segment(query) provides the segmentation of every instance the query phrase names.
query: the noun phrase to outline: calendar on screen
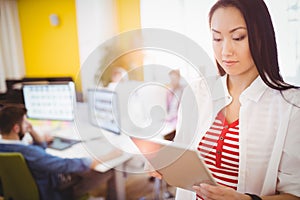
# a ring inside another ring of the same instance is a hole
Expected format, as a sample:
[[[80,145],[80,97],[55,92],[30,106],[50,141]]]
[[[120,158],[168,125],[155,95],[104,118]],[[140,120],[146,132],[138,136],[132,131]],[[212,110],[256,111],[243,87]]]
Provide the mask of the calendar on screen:
[[[23,92],[24,100],[28,118],[36,119],[57,120],[73,120],[74,118],[75,103],[76,101],[75,87],[73,82],[65,82],[61,83],[55,83],[33,84],[27,84],[23,86]]]

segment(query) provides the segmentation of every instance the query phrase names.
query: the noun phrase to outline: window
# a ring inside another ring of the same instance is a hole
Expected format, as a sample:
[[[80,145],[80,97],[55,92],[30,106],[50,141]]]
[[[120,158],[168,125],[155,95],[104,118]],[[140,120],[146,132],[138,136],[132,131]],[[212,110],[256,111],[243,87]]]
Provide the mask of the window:
[[[217,1],[213,0],[206,0],[202,1],[196,0],[141,0],[141,28],[158,28],[167,29],[178,32],[185,35],[189,38],[193,40],[205,50],[213,61],[213,56],[211,44],[211,41],[208,24],[208,14],[210,7]],[[275,30],[276,37],[278,48],[278,54],[281,73],[285,80],[286,81],[293,84],[300,85],[300,0],[275,1],[269,0],[265,0],[270,12]],[[163,54],[157,56],[151,60],[146,61],[149,62],[155,62],[155,60],[164,63],[163,59],[169,59]]]

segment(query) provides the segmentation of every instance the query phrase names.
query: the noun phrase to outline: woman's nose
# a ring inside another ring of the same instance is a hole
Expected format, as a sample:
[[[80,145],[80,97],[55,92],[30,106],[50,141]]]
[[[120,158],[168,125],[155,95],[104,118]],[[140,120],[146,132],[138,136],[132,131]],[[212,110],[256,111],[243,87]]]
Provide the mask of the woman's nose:
[[[222,47],[222,55],[224,56],[228,56],[233,55],[233,46],[231,42],[232,41],[226,40],[224,40]]]

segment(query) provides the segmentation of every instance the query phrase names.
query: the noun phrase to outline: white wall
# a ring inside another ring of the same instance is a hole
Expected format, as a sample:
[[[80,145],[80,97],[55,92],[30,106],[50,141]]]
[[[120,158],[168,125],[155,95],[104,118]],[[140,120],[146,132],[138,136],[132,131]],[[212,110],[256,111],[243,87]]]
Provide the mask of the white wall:
[[[269,0],[265,0],[270,12],[275,30],[277,44],[278,48],[278,52],[279,64],[281,72],[285,80],[291,83],[295,84],[300,85],[300,2],[297,3],[298,0],[278,1]],[[290,9],[293,5],[295,9]]]
[[[141,24],[142,28],[152,28],[167,29],[184,35],[189,39],[193,41],[198,45],[206,52],[212,64],[214,63],[208,21],[208,12],[214,0],[163,0],[141,0]],[[168,55],[164,52],[160,52],[156,52],[146,56],[146,64],[152,64],[168,66],[171,68],[180,68],[182,74],[194,79],[193,75],[195,72],[191,66],[183,59],[174,55]],[[211,75],[216,73],[216,69],[212,65],[212,69],[208,67],[203,67],[206,69],[199,69],[206,75]],[[150,68],[147,72],[149,74],[144,74],[144,78],[151,77],[158,77],[162,73],[153,71],[151,76]],[[203,62],[203,66],[208,66],[207,62]]]
[[[118,30],[117,11],[116,4],[116,0],[76,0],[76,4],[77,24],[80,56],[82,89],[84,95],[87,88],[91,87],[95,84],[94,80],[94,76],[99,66],[101,58],[102,51],[94,52],[96,48],[104,42],[117,34]],[[89,55],[93,54],[92,57]]]
[[[161,28],[175,31],[183,34],[197,43],[205,50],[212,60],[214,60],[211,42],[211,37],[208,25],[208,14],[209,10],[216,0],[141,0],[141,20],[142,28]],[[285,80],[294,84],[300,85],[300,1],[297,6],[297,0],[276,1],[272,0],[265,0],[270,12],[275,30],[276,37],[278,48],[279,63],[281,72]],[[288,8],[294,5],[296,9],[290,9]]]

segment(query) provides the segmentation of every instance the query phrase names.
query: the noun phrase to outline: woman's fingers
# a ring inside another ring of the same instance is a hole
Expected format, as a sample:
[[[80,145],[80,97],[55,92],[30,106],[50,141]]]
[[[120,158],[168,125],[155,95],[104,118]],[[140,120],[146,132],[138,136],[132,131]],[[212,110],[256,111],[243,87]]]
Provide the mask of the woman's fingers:
[[[162,179],[162,176],[159,172],[155,171],[151,171],[153,172],[149,172],[149,175],[156,178]]]

